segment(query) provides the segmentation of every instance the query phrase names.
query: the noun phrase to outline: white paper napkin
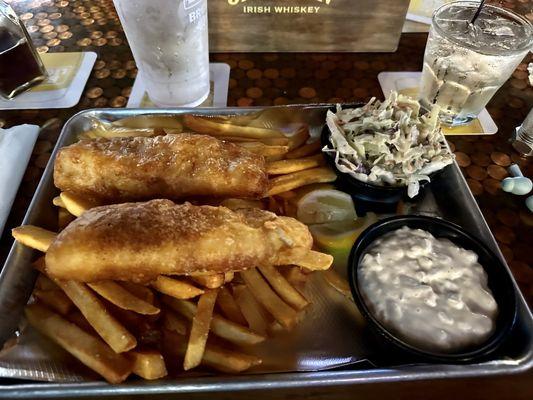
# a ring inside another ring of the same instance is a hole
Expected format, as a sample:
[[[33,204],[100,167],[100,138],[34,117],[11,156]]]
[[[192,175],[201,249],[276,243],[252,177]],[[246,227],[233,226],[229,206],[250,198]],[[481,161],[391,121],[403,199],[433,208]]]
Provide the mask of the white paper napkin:
[[[0,238],[2,235],[4,226],[28,163],[39,132],[39,126],[25,124],[6,129],[0,129]]]

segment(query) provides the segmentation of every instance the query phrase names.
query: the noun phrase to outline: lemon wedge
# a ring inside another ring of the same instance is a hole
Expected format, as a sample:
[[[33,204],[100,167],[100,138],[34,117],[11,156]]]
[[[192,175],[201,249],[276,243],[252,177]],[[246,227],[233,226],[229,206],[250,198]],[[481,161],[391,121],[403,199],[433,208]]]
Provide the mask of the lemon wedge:
[[[328,223],[342,221],[353,222],[358,218],[355,210],[353,201],[350,195],[341,191],[333,189],[319,189],[310,192],[301,197],[297,204],[297,219],[307,225]]]
[[[372,213],[368,213],[365,217],[359,218],[355,221],[347,221],[333,222],[321,224],[308,225],[315,243],[319,250],[326,252],[334,257],[334,264],[344,268],[347,264],[350,252],[353,245],[361,233],[369,226],[378,220],[377,216]]]

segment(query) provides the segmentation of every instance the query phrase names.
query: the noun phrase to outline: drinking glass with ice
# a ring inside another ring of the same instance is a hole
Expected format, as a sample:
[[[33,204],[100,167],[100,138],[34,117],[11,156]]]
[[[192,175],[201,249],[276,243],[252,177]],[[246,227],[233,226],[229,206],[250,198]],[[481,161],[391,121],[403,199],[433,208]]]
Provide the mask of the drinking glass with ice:
[[[529,21],[516,13],[491,5],[485,5],[475,22],[470,23],[478,8],[480,2],[470,1],[458,1],[441,6],[434,14],[425,51],[422,78],[419,95],[420,102],[424,108],[430,109],[433,104],[441,108],[440,116],[443,123],[451,126],[465,124],[476,118],[496,92],[512,74],[518,65],[531,49],[533,44],[533,27]]]

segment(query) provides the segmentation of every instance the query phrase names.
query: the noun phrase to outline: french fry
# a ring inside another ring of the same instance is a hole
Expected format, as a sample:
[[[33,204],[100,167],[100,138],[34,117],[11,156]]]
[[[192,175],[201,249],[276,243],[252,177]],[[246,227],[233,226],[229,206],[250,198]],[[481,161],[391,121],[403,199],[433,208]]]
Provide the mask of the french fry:
[[[139,284],[131,282],[124,281],[122,282],[116,282],[120,285],[125,289],[137,297],[153,305],[155,304],[155,300],[153,291],[149,287]]]
[[[268,317],[262,307],[252,294],[247,286],[243,285],[235,285],[233,288],[233,292],[235,300],[239,307],[251,330],[262,335],[266,335],[268,326]]]
[[[204,353],[215,304],[218,293],[218,290],[211,290],[201,295],[198,302],[195,314],[193,318],[183,365],[185,371],[196,367],[201,363]]]
[[[191,275],[191,279],[203,286],[209,289],[215,289],[223,285],[225,280],[223,273],[217,273],[213,274],[204,275],[206,274],[196,275]]]
[[[353,300],[351,291],[350,286],[347,280],[340,276],[337,272],[332,269],[327,269],[329,270],[323,271],[323,275],[327,282],[334,288],[342,294],[348,298]]]
[[[16,241],[30,248],[38,250],[42,252],[46,252],[48,248],[55,239],[57,235],[56,233],[36,226],[30,225],[25,225],[12,229],[12,235]]]
[[[45,257],[44,255],[40,257],[39,257],[33,262],[32,263],[33,268],[40,272],[42,273],[40,274],[46,275],[45,261]]]
[[[224,282],[225,284],[229,283],[234,280],[235,275],[234,271],[224,272]]]
[[[170,330],[168,331],[173,331],[181,335],[186,335],[188,328],[188,323],[184,320],[176,315],[174,311],[166,309],[163,315],[163,324],[164,328]]]
[[[91,139],[102,138],[110,139],[113,138],[142,137],[152,137],[158,135],[158,131],[152,128],[148,129],[136,129],[121,127],[116,127],[110,126],[103,129],[94,129],[87,131],[83,132],[84,136]]]
[[[230,373],[236,373],[244,371],[254,366],[260,365],[263,362],[260,358],[250,355],[227,350],[219,346],[212,344],[207,344],[202,362],[202,363],[220,371]]]
[[[245,148],[251,152],[265,157],[272,157],[281,156],[285,155],[288,151],[288,146],[272,146],[266,145],[260,142],[239,142],[238,145]]]
[[[239,199],[229,198],[231,199],[226,199],[220,203],[220,205],[228,208],[234,210],[252,208],[264,209],[264,205],[262,201],[258,200],[243,199]]]
[[[69,211],[64,208],[59,208],[58,213],[58,227],[61,231],[63,229],[75,219],[76,217],[69,212]]]
[[[287,329],[281,325],[278,321],[275,320],[269,325],[268,330],[269,334],[274,335],[272,336],[282,333],[286,333],[287,331]]]
[[[309,130],[307,126],[302,126],[291,136],[289,138],[289,151],[291,151],[305,144],[306,142],[309,138]]]
[[[212,333],[232,343],[239,345],[252,345],[257,344],[265,340],[265,336],[255,332],[234,322],[215,314],[212,318],[211,325],[211,329]],[[180,300],[167,296],[163,296],[163,302],[175,311],[182,315],[189,320],[192,320],[196,311],[196,305],[190,301],[186,300]]]
[[[257,357],[225,349],[207,342],[201,364],[208,366],[220,371],[228,373],[238,373],[247,370],[253,366],[261,364],[262,360]],[[170,354],[172,359],[181,357],[185,354],[186,348],[186,338],[172,332],[164,331],[164,335],[163,339],[165,348]]]
[[[167,376],[167,371],[163,357],[157,350],[133,350],[128,353],[128,357],[133,361],[132,370],[133,373],[144,379],[151,380],[157,379]]]
[[[61,192],[60,197],[65,205],[65,207],[73,216],[79,217],[84,211],[93,208],[99,205],[96,203],[80,196],[71,193],[65,192]]]
[[[125,118],[112,122],[112,125],[116,127],[120,127],[138,129],[158,128],[165,129],[170,129],[174,131],[173,133],[179,133],[177,131],[183,131],[183,126],[179,120],[175,116],[167,115],[140,115]]]
[[[67,315],[74,307],[74,305],[70,299],[58,288],[58,290],[46,290],[34,289],[33,294],[34,297],[54,311],[62,315]]]
[[[279,194],[276,196],[283,198],[281,199],[291,200],[295,199],[297,196],[296,192],[292,191],[287,191]]]
[[[287,174],[304,170],[324,165],[324,157],[320,154],[319,154],[305,158],[295,159],[289,159],[272,162],[267,164],[267,174],[274,175]]]
[[[220,288],[217,300],[220,309],[223,315],[230,320],[238,324],[247,325],[247,322],[239,308],[229,289],[225,286]]]
[[[270,187],[268,191],[268,196],[276,195],[280,193],[314,183],[332,182],[336,180],[336,174],[330,169],[326,167],[318,167],[279,176],[270,180]]]
[[[160,276],[150,285],[159,292],[174,297],[178,299],[188,299],[193,298],[199,296],[204,293],[204,290],[198,288],[193,285],[183,281],[164,276]]]
[[[259,269],[264,277],[280,297],[291,306],[299,310],[305,308],[309,303],[304,296],[299,293],[283,276],[274,266],[261,266]]]
[[[322,147],[320,140],[315,141],[304,145],[293,150],[286,154],[286,158],[291,159],[295,159],[309,156],[319,152]]]
[[[66,208],[66,207],[63,201],[60,196],[55,196],[57,197],[54,197],[52,202],[53,204],[54,205],[61,208]]]
[[[262,304],[269,313],[282,325],[287,329],[291,329],[295,324],[297,317],[297,312],[284,302],[270,287],[259,272],[255,269],[249,269],[240,273],[247,286],[249,287],[252,294],[260,304]]]
[[[333,262],[333,256],[323,253],[312,250],[304,254],[295,257],[291,255],[280,255],[279,260],[280,264],[287,265],[293,264],[312,271],[319,270],[326,270],[330,268]]]
[[[271,129],[235,125],[228,123],[222,123],[197,116],[191,115],[184,115],[183,120],[186,126],[196,132],[213,136],[234,136],[250,138],[284,137],[283,133],[279,131]]]
[[[25,307],[25,313],[28,323],[50,339],[58,344],[84,364],[102,376],[110,383],[119,383],[124,381],[132,371],[132,362],[122,355],[116,353],[100,339],[89,334],[76,325],[68,321],[44,307],[38,304],[33,304]]]
[[[45,275],[41,273],[40,273],[37,278],[35,284],[35,288],[45,291],[52,290],[60,290],[59,286],[58,286],[49,278]]]
[[[94,336],[99,336],[87,320],[83,315],[78,309],[75,309],[69,313],[66,317],[67,320],[75,324],[86,332]]]
[[[85,284],[72,281],[55,281],[78,308],[87,320],[103,340],[117,353],[128,351],[135,347],[137,343],[135,337],[111,315],[107,311],[101,302]]]
[[[287,281],[293,285],[300,286],[306,283],[307,279],[307,275],[303,273],[301,268],[297,266],[285,266],[287,267],[282,267],[281,270]]]
[[[139,314],[148,315],[154,315],[159,313],[160,309],[132,294],[114,281],[99,281],[101,282],[88,283],[88,286],[102,297],[113,304],[124,309],[133,311]]]
[[[289,138],[282,137],[268,138],[250,138],[234,136],[219,136],[218,139],[227,141],[235,143],[244,142],[260,142],[266,145],[275,146],[289,146],[290,141]]]

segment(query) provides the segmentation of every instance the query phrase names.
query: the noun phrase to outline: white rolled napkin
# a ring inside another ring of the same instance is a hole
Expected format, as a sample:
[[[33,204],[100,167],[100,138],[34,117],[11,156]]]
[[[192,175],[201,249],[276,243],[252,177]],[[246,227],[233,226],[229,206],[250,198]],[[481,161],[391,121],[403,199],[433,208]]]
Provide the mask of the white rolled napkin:
[[[6,129],[0,129],[0,237],[2,236],[3,230],[21,181],[32,153],[39,131],[39,126],[25,124]]]

